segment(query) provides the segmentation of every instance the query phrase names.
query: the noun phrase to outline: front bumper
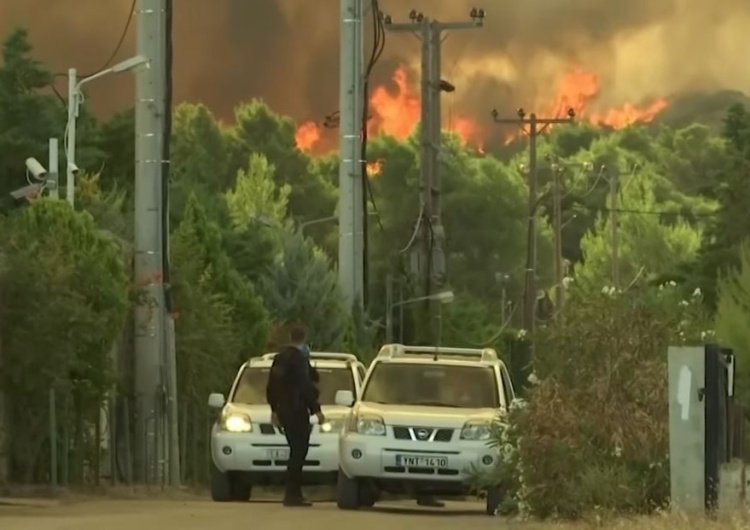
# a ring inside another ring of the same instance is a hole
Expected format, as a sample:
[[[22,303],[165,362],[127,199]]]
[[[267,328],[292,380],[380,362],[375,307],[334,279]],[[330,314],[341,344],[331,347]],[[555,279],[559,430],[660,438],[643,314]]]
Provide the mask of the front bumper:
[[[231,433],[214,428],[211,437],[211,455],[216,468],[223,472],[243,472],[264,477],[285,474],[287,463],[286,456],[289,450],[285,437],[279,434],[268,435],[259,432],[245,433]],[[331,433],[312,432],[310,446],[302,474],[329,475],[337,473],[339,465],[338,450],[338,435]],[[313,426],[315,432],[318,426]]]
[[[339,440],[340,465],[345,474],[351,478],[363,478],[386,482],[413,481],[419,482],[467,484],[475,473],[488,470],[497,464],[498,451],[488,446],[487,441],[466,441],[460,440],[447,443],[408,441],[393,439],[390,427],[386,436],[370,436],[353,433],[342,434]]]

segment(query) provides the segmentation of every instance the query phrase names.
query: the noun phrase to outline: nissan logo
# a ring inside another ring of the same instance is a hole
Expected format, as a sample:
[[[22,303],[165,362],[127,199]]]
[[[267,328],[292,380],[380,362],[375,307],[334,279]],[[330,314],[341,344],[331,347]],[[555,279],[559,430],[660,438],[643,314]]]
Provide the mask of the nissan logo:
[[[430,434],[428,430],[424,429],[418,429],[416,432],[417,437],[421,440],[424,440],[428,438]]]

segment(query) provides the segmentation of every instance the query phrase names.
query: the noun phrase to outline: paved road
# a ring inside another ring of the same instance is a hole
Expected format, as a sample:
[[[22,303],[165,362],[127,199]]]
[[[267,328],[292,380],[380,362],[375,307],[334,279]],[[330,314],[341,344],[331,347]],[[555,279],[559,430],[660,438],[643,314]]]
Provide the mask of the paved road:
[[[333,503],[318,503],[312,508],[285,508],[276,502],[255,502],[239,504],[219,504],[206,501],[124,500],[87,502],[55,507],[12,508],[0,506],[0,529],[5,530],[242,530],[253,528],[267,530],[350,530],[357,528],[387,528],[391,530],[454,530],[468,524],[472,524],[472,530],[495,529],[504,526],[499,519],[485,516],[482,504],[471,502],[451,502],[443,509],[420,509],[412,502],[385,503],[373,509],[354,512],[339,511]]]

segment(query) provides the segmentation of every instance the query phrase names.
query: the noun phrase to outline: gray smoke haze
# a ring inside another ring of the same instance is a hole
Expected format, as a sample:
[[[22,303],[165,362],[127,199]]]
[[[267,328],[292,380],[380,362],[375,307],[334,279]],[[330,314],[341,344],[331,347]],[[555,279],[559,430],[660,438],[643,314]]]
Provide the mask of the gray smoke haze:
[[[750,92],[750,69],[746,65],[746,28],[750,27],[750,3],[746,0],[503,0],[411,0],[381,0],[381,8],[396,21],[405,20],[411,7],[441,21],[467,19],[470,7],[483,7],[487,12],[485,29],[452,34],[443,46],[443,74],[459,88],[448,104],[453,113],[484,120],[493,107],[511,110],[521,105],[530,108],[555,95],[554,84],[572,63],[601,76],[601,106],[635,102],[686,91],[731,88]],[[230,119],[232,108],[241,101],[261,96],[277,110],[301,120],[318,120],[337,108],[338,76],[338,0],[175,0],[175,99],[204,102],[221,118]],[[37,57],[61,73],[72,65],[85,73],[100,67],[119,37],[132,0],[0,0],[0,30],[4,33],[17,24],[29,27]],[[133,83],[125,74],[120,79],[106,78],[91,86],[88,104],[102,114],[124,109],[132,105]],[[409,35],[389,35],[387,48],[375,74],[375,82],[388,82],[394,68],[401,62],[417,67],[418,42]],[[134,27],[119,55],[119,61],[135,53]]]

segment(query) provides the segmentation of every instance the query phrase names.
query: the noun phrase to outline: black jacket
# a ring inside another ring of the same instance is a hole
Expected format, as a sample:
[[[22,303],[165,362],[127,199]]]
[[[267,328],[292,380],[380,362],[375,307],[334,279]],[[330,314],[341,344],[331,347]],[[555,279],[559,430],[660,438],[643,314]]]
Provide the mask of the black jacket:
[[[267,400],[273,412],[283,415],[304,415],[308,416],[320,412],[320,405],[318,401],[318,392],[313,383],[312,372],[313,368],[300,350],[293,346],[287,346],[277,354],[274,360],[274,365],[283,367],[283,377],[276,379],[272,374],[266,389]]]

